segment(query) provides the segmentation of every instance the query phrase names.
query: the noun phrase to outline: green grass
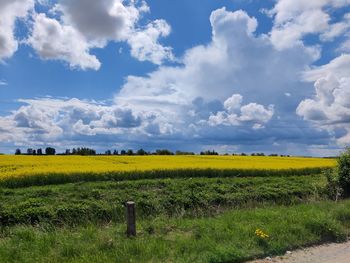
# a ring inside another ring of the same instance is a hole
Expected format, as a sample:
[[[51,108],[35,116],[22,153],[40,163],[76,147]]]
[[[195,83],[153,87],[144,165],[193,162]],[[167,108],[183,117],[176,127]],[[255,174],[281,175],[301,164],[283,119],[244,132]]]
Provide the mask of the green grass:
[[[66,226],[60,227],[44,224],[33,226],[27,226],[2,227],[0,231],[0,262],[7,262],[142,262],[241,262],[245,260],[269,255],[282,254],[287,250],[303,246],[331,241],[336,242],[344,241],[349,232],[350,206],[350,200],[337,203],[329,202],[297,205],[285,207],[277,206],[255,209],[244,209],[228,211],[215,217],[206,218],[177,218],[157,217],[150,220],[139,220],[138,225],[138,237],[129,239],[124,236],[125,227],[123,224],[113,223],[100,225],[96,224],[81,225],[73,228]],[[265,241],[259,240],[254,233],[257,227],[262,229],[271,236]]]
[[[17,188],[31,186],[35,186],[55,184],[61,184],[78,182],[95,181],[124,181],[150,179],[188,178],[221,178],[244,177],[269,177],[273,176],[280,177],[284,177],[308,175],[320,174],[325,168],[323,167],[315,167],[311,168],[289,169],[177,169],[173,170],[169,169],[163,170],[127,171],[115,171],[99,173],[90,172],[78,173],[50,173],[44,174],[18,175],[0,177],[0,187]]]
[[[246,170],[242,173],[237,170],[209,170],[200,170],[143,172],[138,174],[125,173],[98,175],[90,174],[37,176],[0,182],[0,262],[179,262],[240,262],[257,257],[280,254],[290,249],[319,243],[344,241],[349,234],[350,226],[350,200],[337,203],[328,202],[325,191],[326,179],[315,170],[282,171],[254,170]],[[130,200],[136,201],[138,237],[134,238],[125,238],[125,202]],[[265,240],[259,239],[254,232],[258,227],[269,234],[269,238]]]
[[[320,175],[312,176],[278,177],[217,178],[167,179],[129,181],[115,182],[90,182],[20,188],[13,189],[9,188],[0,188],[0,225],[31,224],[36,224],[42,222],[48,222],[55,225],[75,225],[90,222],[106,223],[110,221],[119,222],[124,221],[124,205],[126,201],[132,200],[137,203],[138,218],[150,218],[160,216],[174,217],[205,216],[214,215],[230,208],[236,208],[253,207],[264,204],[281,204],[288,205],[322,199],[325,182],[324,176]]]

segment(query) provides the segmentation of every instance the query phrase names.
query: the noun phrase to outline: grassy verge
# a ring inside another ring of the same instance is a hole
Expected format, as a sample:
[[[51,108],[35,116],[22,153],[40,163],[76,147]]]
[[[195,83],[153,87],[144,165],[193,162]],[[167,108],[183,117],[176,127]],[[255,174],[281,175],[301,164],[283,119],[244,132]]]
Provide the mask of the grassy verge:
[[[200,178],[204,177],[209,178],[221,178],[244,177],[269,177],[274,176],[283,177],[320,174],[326,167],[314,167],[312,168],[288,169],[173,169],[157,170],[133,171],[120,171],[102,172],[98,173],[94,172],[76,173],[53,173],[22,175],[18,175],[4,176],[0,177],[0,187],[17,188],[31,186],[72,183],[76,182],[97,181],[118,181],[150,179],[188,178]]]
[[[129,200],[134,200],[137,204],[137,210],[139,218],[150,218],[160,216],[174,217],[199,216],[206,216],[216,214],[230,208],[254,207],[263,204],[280,204],[289,205],[312,200],[319,200],[323,198],[322,193],[325,182],[324,176],[319,175],[312,176],[272,177],[224,178],[163,179],[114,182],[90,182],[20,188],[13,189],[9,188],[0,188],[0,225],[35,224],[42,222],[48,222],[55,225],[76,225],[88,222],[106,223],[110,221],[119,222],[124,220],[124,203]]]
[[[58,228],[50,225],[3,227],[0,231],[0,258],[2,262],[128,262],[241,262],[245,260],[263,256],[284,253],[287,249],[330,241],[344,241],[349,232],[350,226],[350,200],[337,203],[326,202],[298,205],[287,207],[271,207],[248,210],[240,210],[228,211],[218,216],[210,218],[174,219],[159,217],[149,220],[140,220],[138,226],[139,234],[137,238],[127,239],[124,234],[125,229],[123,224],[114,224],[101,225],[91,224],[72,228],[67,226]],[[269,234],[269,238],[264,240],[259,239],[254,232],[258,227]]]

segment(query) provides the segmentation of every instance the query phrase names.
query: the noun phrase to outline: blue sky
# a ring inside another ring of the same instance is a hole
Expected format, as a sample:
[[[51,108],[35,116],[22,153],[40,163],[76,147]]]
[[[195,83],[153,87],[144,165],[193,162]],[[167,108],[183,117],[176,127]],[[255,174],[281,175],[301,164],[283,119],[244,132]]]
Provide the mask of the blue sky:
[[[89,146],[99,150],[129,148],[192,150],[216,149],[221,152],[258,152],[319,156],[334,155],[350,143],[350,0],[318,0],[305,2],[301,0],[252,1],[168,0],[128,1],[116,0],[90,1],[76,0],[3,0],[0,4],[0,152],[12,153],[17,148],[54,146],[61,150],[72,147]]]

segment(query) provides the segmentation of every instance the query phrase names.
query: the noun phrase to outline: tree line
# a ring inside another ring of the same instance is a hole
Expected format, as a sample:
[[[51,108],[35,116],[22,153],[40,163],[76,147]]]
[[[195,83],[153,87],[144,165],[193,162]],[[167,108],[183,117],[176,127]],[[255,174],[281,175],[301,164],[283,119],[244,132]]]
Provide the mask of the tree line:
[[[115,149],[116,150],[108,150],[103,153],[97,153],[95,149],[90,148],[86,147],[80,147],[76,148],[68,149],[61,153],[57,153],[55,148],[51,147],[46,147],[45,149],[39,148],[37,149],[29,148],[23,153],[20,148],[15,150],[15,155],[79,155],[83,156],[98,155],[114,155],[131,156],[136,155],[140,156],[147,155],[197,155],[193,152],[185,151],[176,151],[174,152],[170,150],[166,149],[158,149],[154,152],[148,151],[143,150],[145,149],[140,149],[135,151],[131,149],[125,150],[124,149],[119,151]],[[238,153],[229,154],[227,153],[222,155],[245,156],[266,156],[264,153],[254,153],[248,154],[244,153],[236,154]],[[200,151],[199,155],[219,155],[219,153],[214,150],[208,150],[204,151]],[[289,157],[289,155],[268,154],[268,156],[274,156]]]
[[[56,154],[56,150],[55,149],[51,147],[47,147],[43,152],[43,149],[41,148],[36,149],[28,148],[26,152],[27,153],[22,153],[21,149],[16,149],[15,154],[16,155],[26,154],[27,155],[54,155]]]

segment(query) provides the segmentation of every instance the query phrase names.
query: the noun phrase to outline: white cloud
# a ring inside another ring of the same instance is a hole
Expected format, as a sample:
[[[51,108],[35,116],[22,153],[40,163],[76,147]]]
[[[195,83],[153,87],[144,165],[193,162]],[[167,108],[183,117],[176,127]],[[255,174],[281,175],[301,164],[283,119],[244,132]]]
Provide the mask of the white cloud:
[[[92,69],[96,70],[99,69],[101,64],[96,57],[96,56],[89,54],[89,45],[83,36],[72,27],[67,25],[61,25],[57,20],[49,18],[44,14],[37,14],[34,18],[34,25],[32,34],[28,40],[28,42],[37,52],[42,59],[56,59],[68,62],[71,68]]]
[[[174,58],[171,48],[162,46],[158,41],[160,37],[167,37],[170,33],[171,29],[165,20],[155,20],[147,25],[145,29],[135,31],[128,39],[128,42],[131,48],[131,55],[141,61],[150,61],[156,64],[162,64],[163,60],[173,60]]]
[[[232,96],[225,100],[224,105],[225,109],[229,112],[231,113],[237,111],[235,110],[240,109],[243,98],[240,94],[233,94]]]
[[[247,101],[252,101],[258,104],[276,105],[279,111],[291,106],[283,104],[286,92],[294,93],[295,100],[302,98],[302,90],[299,88],[306,84],[299,82],[300,74],[306,66],[319,57],[307,48],[298,48],[281,51],[275,50],[269,39],[263,36],[254,37],[254,30],[257,25],[256,19],[249,17],[244,11],[229,12],[223,8],[213,11],[210,19],[213,30],[212,42],[205,46],[196,46],[186,51],[182,59],[182,65],[176,66],[162,66],[145,77],[129,76],[125,84],[115,98],[117,104],[131,105],[135,108],[172,112],[179,114],[186,112],[192,107],[192,102],[198,98],[202,98],[205,103],[217,100],[228,108],[239,102],[242,95]],[[233,94],[240,94],[236,96],[229,98]]]
[[[346,52],[349,53],[350,51],[350,33],[347,34],[347,39],[341,44],[338,50],[342,52]]]
[[[7,58],[11,57],[16,51],[18,47],[18,41],[15,36],[14,33],[15,24],[16,20],[21,18],[25,18],[30,10],[34,7],[34,0],[2,0],[0,3],[0,61]]]
[[[142,134],[147,121],[153,121],[144,116],[135,115],[131,109],[119,108],[114,105],[106,105],[99,103],[88,101],[84,101],[77,99],[66,99],[38,98],[40,99],[20,100],[24,105],[11,113],[13,114],[0,118],[2,130],[0,138],[4,140],[13,140],[17,143],[31,144],[53,142],[57,143],[62,140],[73,140],[80,136],[112,135],[129,136],[133,134]]]
[[[270,105],[267,109],[262,105],[255,103],[250,103],[246,105],[241,106],[242,98],[239,94],[235,94],[226,100],[224,104],[226,111],[220,111],[215,114],[211,114],[208,121],[209,125],[214,126],[220,125],[233,126],[238,126],[244,123],[250,124],[255,129],[264,127],[263,125],[269,121],[270,121],[274,113],[273,105]]]
[[[261,123],[265,123],[269,121],[272,117],[274,113],[273,105],[270,105],[266,110],[263,105],[258,104],[254,103],[250,103],[246,105],[245,105],[241,108],[241,112],[240,121],[248,121]]]
[[[315,93],[313,98],[303,100],[299,105],[297,109],[297,114],[301,116],[306,120],[311,121],[314,125],[322,128],[334,133],[341,133],[341,136],[336,136],[339,144],[350,144],[350,74],[350,55],[341,55],[333,60],[329,63],[320,67],[311,70],[305,73],[305,79],[309,81],[315,81]]]
[[[335,38],[344,34],[350,29],[350,13],[346,13],[341,21],[330,25],[326,31],[325,31],[320,35],[320,39],[323,41],[331,41]]]
[[[162,46],[159,41],[160,37],[165,37],[169,35],[171,30],[170,26],[163,20],[158,20],[152,21],[144,28],[138,24],[141,17],[145,12],[149,12],[149,8],[145,1],[104,0],[100,1],[90,0],[61,0],[48,12],[55,15],[53,19],[46,14],[37,14],[34,18],[34,26],[32,34],[27,41],[38,53],[41,58],[63,60],[69,63],[72,68],[91,69],[98,70],[101,64],[95,56],[90,54],[91,49],[96,48],[103,48],[110,42],[128,42],[131,48],[131,55],[141,61],[149,61],[159,65],[166,60],[172,60],[173,56],[171,48]]]
[[[309,34],[321,34],[321,40],[330,40],[344,32],[348,28],[349,24],[346,15],[344,21],[338,23],[330,24],[331,20],[331,17],[327,11],[345,6],[346,5],[350,4],[350,0],[312,0],[308,1],[300,0],[278,0],[273,9],[269,11],[269,15],[274,16],[274,23],[273,28],[270,33],[271,40],[275,47],[281,50],[287,48],[302,44],[303,37]]]

